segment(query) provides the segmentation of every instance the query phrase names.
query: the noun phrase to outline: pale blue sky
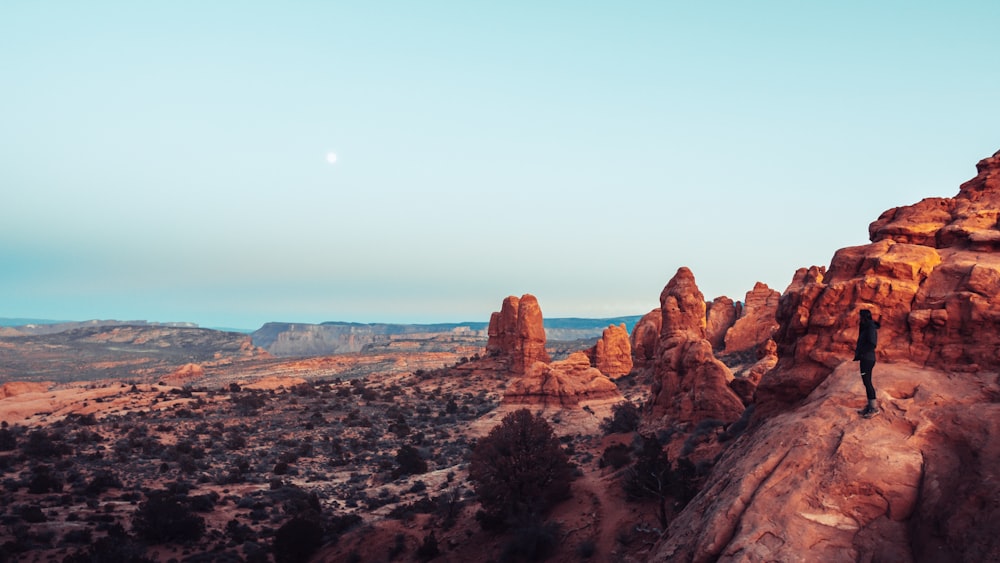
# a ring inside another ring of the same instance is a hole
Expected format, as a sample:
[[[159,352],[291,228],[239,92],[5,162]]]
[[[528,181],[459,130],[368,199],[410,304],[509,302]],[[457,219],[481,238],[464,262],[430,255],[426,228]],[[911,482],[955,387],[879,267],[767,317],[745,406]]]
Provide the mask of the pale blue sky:
[[[0,317],[144,319],[254,328],[266,321],[485,321],[507,294],[535,293],[546,317],[642,314],[657,306],[660,291],[679,266],[690,266],[705,296],[741,299],[757,280],[784,291],[797,267],[827,264],[837,248],[867,243],[867,227],[883,210],[933,196],[952,196],[975,172],[974,163],[1000,149],[999,2],[280,2],[3,0],[0,12]]]

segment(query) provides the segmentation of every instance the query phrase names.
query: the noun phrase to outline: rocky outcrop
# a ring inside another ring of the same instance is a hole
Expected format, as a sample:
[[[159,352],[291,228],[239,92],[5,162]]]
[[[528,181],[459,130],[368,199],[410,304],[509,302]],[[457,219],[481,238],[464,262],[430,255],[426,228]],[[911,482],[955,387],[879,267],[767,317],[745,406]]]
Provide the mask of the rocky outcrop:
[[[518,312],[520,299],[514,296],[509,296],[504,299],[500,310],[491,314],[488,329],[487,353],[494,355],[512,355],[517,347],[518,333]]]
[[[187,363],[166,376],[165,381],[171,384],[181,384],[205,377],[205,370],[203,366],[195,363]]]
[[[0,384],[0,399],[4,399],[27,393],[42,393],[48,390],[53,385],[48,382],[34,382],[12,381]]]
[[[690,270],[682,267],[668,283],[660,295],[662,324],[652,366],[654,381],[651,400],[651,424],[655,426],[694,423],[708,419],[731,421],[738,419],[744,409],[742,402],[730,388],[729,383],[733,378],[731,371],[713,355],[711,343],[706,339],[706,304]]]
[[[776,318],[776,314],[781,294],[771,289],[764,283],[757,282],[752,290],[747,292],[741,313],[724,336],[725,353],[730,354],[757,348],[772,338],[779,327]]]
[[[764,375],[771,371],[777,364],[778,360],[776,343],[772,340],[768,340],[758,346],[756,350],[756,361],[743,371],[730,382],[730,386],[745,405],[749,406],[755,400],[756,389]]]
[[[616,378],[626,375],[631,372],[633,367],[632,354],[632,349],[629,335],[624,324],[607,326],[601,337],[594,346],[586,351],[592,365],[609,378]]]
[[[537,362],[533,363],[522,377],[512,380],[504,395],[503,402],[509,404],[551,406],[558,406],[564,408],[577,407],[584,403],[597,401],[614,403],[623,400],[616,386],[605,374],[590,365],[590,360],[584,352],[575,352],[565,359],[551,363]]]
[[[662,324],[662,312],[658,307],[645,315],[634,325],[630,339],[633,355],[633,368],[645,368],[651,366],[655,359],[656,347],[659,340]]]
[[[879,397],[884,413],[871,420],[860,419],[855,411],[865,400],[855,363],[847,361],[817,387],[800,406],[768,420],[725,452],[703,490],[672,522],[651,561],[1000,561],[1000,546],[994,522],[1000,521],[998,470],[1000,462],[1000,388],[994,375],[967,374],[960,376],[902,363],[881,366],[878,371]]]
[[[723,351],[727,333],[733,326],[742,313],[743,307],[742,303],[735,303],[728,297],[722,296],[714,299],[707,307],[706,336],[715,351]]]
[[[828,271],[818,267],[798,271],[779,303],[777,317],[781,328],[776,335],[780,360],[775,370],[763,379],[758,389],[759,414],[779,411],[809,395],[842,360],[852,358],[860,309],[869,309],[881,324],[878,355],[880,361],[906,360],[952,372],[971,372],[1000,369],[1000,331],[995,330],[1000,320],[1000,253],[996,252],[1000,238],[1000,153],[977,164],[978,176],[962,185],[958,195],[952,199],[934,198],[886,212],[869,227],[872,244],[841,249],[834,256]]]
[[[526,293],[519,298],[512,296],[505,298],[500,311],[492,313],[488,330],[489,339],[487,345],[487,354],[508,359],[511,371],[515,374],[524,374],[533,363],[538,361],[547,363],[550,359],[545,349],[546,337],[541,310],[536,297]]]
[[[955,199],[935,198],[885,212],[869,229],[871,244],[838,250],[828,268],[799,269],[778,304],[776,341],[780,358],[776,367],[764,376],[757,390],[755,419],[748,432],[726,450],[698,496],[673,521],[652,559],[691,561],[743,560],[758,561],[813,560],[896,561],[1000,561],[1000,544],[994,523],[1000,520],[1000,379],[1000,330],[1000,246],[1000,153],[979,163],[977,177],[962,185]],[[860,419],[855,411],[866,402],[853,354],[860,309],[870,310],[881,323],[874,380],[881,415],[870,420]]]

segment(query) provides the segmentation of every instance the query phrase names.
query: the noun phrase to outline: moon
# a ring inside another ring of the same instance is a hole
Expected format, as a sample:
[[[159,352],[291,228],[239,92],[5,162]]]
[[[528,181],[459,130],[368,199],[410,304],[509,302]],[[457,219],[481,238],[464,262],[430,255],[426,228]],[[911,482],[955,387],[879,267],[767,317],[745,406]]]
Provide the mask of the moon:
[[[326,161],[330,164],[335,164],[337,161],[337,154],[334,152],[328,152],[325,157]]]

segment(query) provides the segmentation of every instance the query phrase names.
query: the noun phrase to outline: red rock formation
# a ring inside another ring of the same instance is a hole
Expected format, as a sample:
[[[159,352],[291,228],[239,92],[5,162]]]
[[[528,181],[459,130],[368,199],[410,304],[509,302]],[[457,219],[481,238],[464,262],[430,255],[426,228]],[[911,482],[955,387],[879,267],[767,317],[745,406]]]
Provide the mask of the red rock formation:
[[[537,361],[548,362],[550,359],[545,349],[546,339],[542,314],[536,298],[530,294],[525,294],[519,299],[513,296],[505,298],[500,312],[494,312],[491,316],[488,332],[487,353],[509,359],[511,371],[516,374],[523,374],[530,365]]]
[[[34,382],[10,381],[0,385],[0,399],[3,399],[27,393],[41,393],[47,391],[52,385],[52,383],[44,382]]]
[[[714,357],[710,342],[705,339],[706,305],[702,294],[698,289],[690,269],[680,268],[664,289],[660,296],[662,325],[653,363],[654,381],[652,397],[652,425],[698,422],[709,418],[725,421],[737,420],[745,407],[728,385],[733,377],[729,369]]]
[[[517,337],[517,321],[519,304],[520,300],[514,296],[510,296],[504,299],[500,312],[491,313],[488,331],[487,353],[497,355],[507,355],[512,354],[516,347]]]
[[[706,328],[707,338],[712,345],[713,350],[720,351],[725,347],[726,334],[741,315],[743,308],[742,304],[733,302],[729,297],[721,296],[713,300],[707,307],[707,321]]]
[[[855,364],[847,360],[798,407],[765,421],[731,446],[721,458],[700,494],[674,519],[659,545],[654,548],[650,561],[999,561],[1000,549],[995,523],[1000,521],[1000,487],[996,476],[1000,461],[1000,391],[994,374],[952,374],[902,363],[883,365],[876,370],[884,414],[871,420],[859,419],[855,411],[865,401]]]
[[[731,381],[730,386],[744,404],[749,406],[754,400],[756,389],[764,375],[773,369],[777,364],[778,360],[776,343],[772,340],[768,340],[758,346],[756,352],[757,361]]]
[[[205,376],[205,372],[204,367],[198,364],[192,363],[188,363],[178,368],[166,377],[171,382],[176,382],[185,380],[198,379]]]
[[[525,373],[528,367],[537,362],[549,362],[550,358],[545,349],[546,337],[541,309],[535,296],[528,294],[521,296],[517,318],[517,346],[513,365],[515,373]]]
[[[781,360],[775,370],[763,379],[758,389],[759,414],[776,411],[804,398],[842,361],[852,359],[859,310],[866,307],[881,323],[878,352],[880,361],[909,360],[928,367],[938,367],[952,372],[1000,369],[1000,332],[994,329],[1000,322],[1000,264],[1000,230],[996,224],[1000,215],[1000,152],[978,164],[978,176],[962,185],[956,198],[934,198],[886,212],[869,227],[872,244],[842,249],[836,253],[827,272],[820,268],[799,271],[782,297],[777,315],[781,327],[776,336]]]
[[[609,378],[616,378],[626,375],[632,371],[633,365],[630,338],[624,323],[620,325],[610,325],[603,331],[602,336],[593,347],[586,351],[592,365]]]
[[[655,358],[656,347],[662,327],[662,312],[658,307],[645,315],[634,326],[630,338],[633,355],[634,368],[645,368],[652,365]]]
[[[508,404],[575,407],[586,401],[607,401],[614,403],[623,400],[616,385],[606,376],[590,364],[590,360],[584,352],[575,352],[564,360],[548,363],[534,362],[522,377],[512,380],[505,393],[503,401]]]
[[[776,314],[781,294],[758,281],[752,290],[746,293],[742,313],[724,336],[725,346],[725,353],[729,354],[756,348],[772,338],[779,326],[776,320]]]

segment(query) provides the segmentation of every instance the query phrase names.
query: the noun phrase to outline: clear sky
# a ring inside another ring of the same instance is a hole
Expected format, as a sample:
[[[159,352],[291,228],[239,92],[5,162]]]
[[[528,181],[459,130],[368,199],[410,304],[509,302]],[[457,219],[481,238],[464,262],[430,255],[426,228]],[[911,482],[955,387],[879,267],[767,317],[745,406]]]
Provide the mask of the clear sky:
[[[602,317],[647,313],[679,266],[689,266],[708,300],[723,294],[740,300],[757,280],[783,292],[798,267],[828,264],[837,248],[867,243],[867,226],[885,210],[932,196],[954,196],[960,183],[975,175],[974,163],[1000,149],[1000,1],[695,2],[473,1],[440,2],[3,0],[0,4],[0,317],[145,319],[253,329],[270,320],[390,322],[486,321],[506,295],[536,294],[546,317]]]

